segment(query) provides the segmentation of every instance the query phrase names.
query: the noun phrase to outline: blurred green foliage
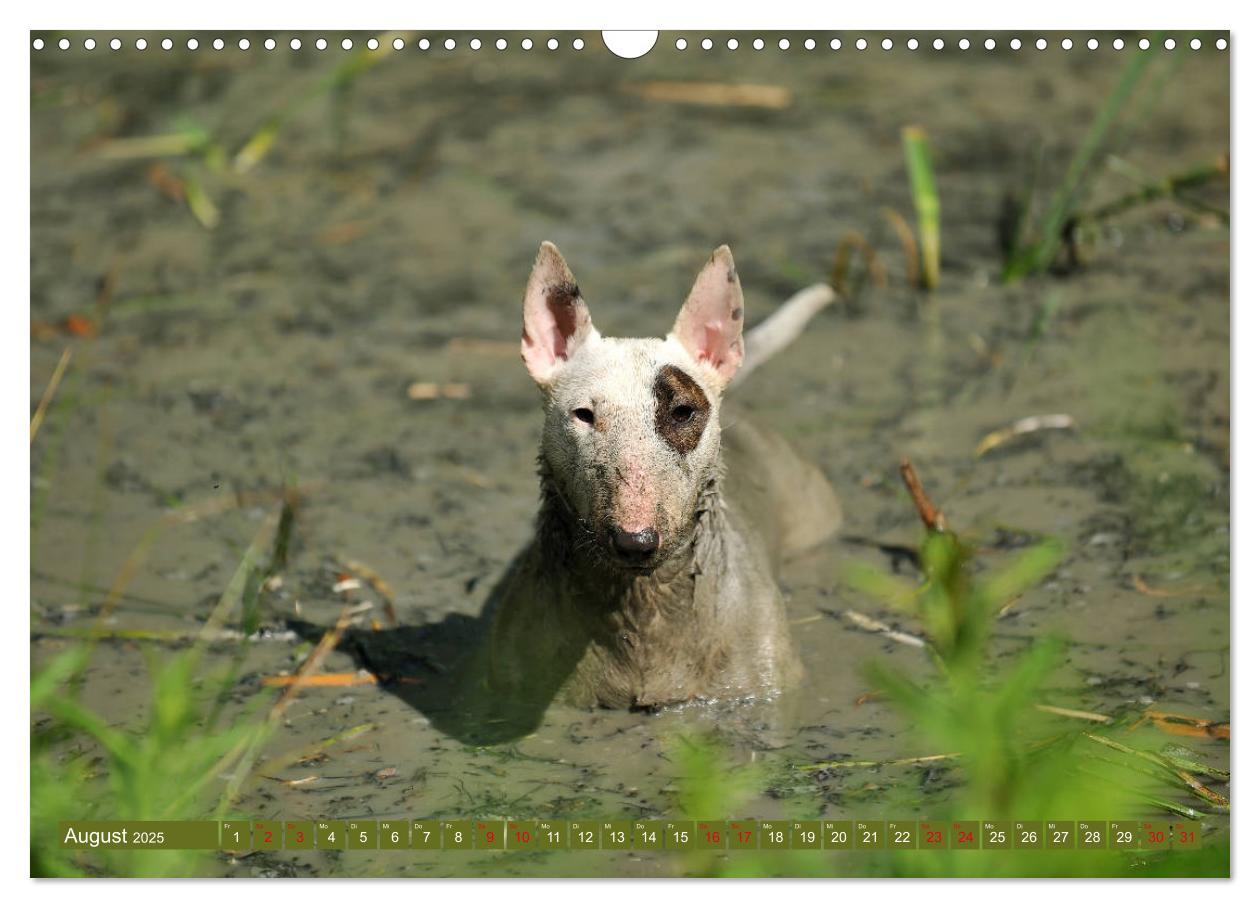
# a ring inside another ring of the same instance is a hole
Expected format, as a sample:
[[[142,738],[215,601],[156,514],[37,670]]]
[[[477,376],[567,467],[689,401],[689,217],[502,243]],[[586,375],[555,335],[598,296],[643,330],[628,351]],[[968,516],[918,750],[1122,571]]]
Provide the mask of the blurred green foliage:
[[[927,754],[955,756],[964,782],[920,819],[1015,821],[1112,820],[1202,815],[1176,800],[1190,790],[1166,748],[1162,755],[1144,747],[1152,735],[1129,734],[1130,744],[1099,746],[1101,736],[1081,732],[1081,719],[1038,710],[1041,689],[1062,656],[1063,642],[1052,637],[1036,642],[1010,667],[999,667],[989,648],[998,609],[1051,574],[1064,552],[1055,540],[1036,544],[999,569],[979,574],[970,545],[944,528],[927,530],[919,551],[922,580],[917,586],[867,568],[855,568],[849,577],[852,587],[880,600],[885,606],[913,615],[926,632],[931,664],[923,681],[879,662],[866,668],[873,685],[904,715]],[[750,876],[985,876],[1018,877],[1071,876],[1228,876],[1228,836],[1217,836],[1200,851],[1056,850],[934,850],[734,852],[718,857],[702,852],[682,858],[684,872],[696,875]],[[719,743],[687,740],[678,748],[680,810],[690,818],[738,817],[749,795],[773,768],[728,770]],[[1229,774],[1196,764],[1191,769],[1227,778]],[[923,803],[918,792],[908,792],[905,803]],[[1130,759],[1112,759],[1117,750]]]

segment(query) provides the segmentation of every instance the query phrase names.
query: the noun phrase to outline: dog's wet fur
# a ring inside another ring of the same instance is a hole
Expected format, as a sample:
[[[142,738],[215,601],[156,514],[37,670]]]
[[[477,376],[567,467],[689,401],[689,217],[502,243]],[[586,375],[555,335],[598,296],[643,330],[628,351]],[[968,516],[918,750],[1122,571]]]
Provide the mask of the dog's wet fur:
[[[721,397],[745,358],[742,291],[730,249],[719,247],[701,271],[665,339],[603,338],[596,329],[577,283],[556,247],[544,242],[526,286],[521,350],[526,369],[542,391],[544,416],[539,462],[542,501],[534,537],[513,563],[489,602],[489,690],[512,700],[558,694],[575,705],[646,709],[688,701],[772,696],[797,681],[800,671],[774,572],[783,557],[816,544],[838,530],[841,510],[827,480],[776,436],[741,421],[720,425]]]

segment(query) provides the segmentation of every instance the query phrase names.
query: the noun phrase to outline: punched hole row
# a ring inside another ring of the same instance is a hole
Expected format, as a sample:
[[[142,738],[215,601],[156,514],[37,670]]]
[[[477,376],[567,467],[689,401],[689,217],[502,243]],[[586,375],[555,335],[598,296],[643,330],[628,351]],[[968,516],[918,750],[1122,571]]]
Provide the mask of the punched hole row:
[[[438,40],[422,37],[414,43],[421,52],[437,48],[453,51],[462,46],[454,37]],[[950,43],[940,36],[922,44],[918,38],[910,37],[901,45],[913,52],[923,47],[942,52]],[[852,47],[860,52],[875,47],[889,52],[899,45],[894,39],[886,37],[873,43],[864,38],[853,40]],[[784,37],[771,44],[757,36],[746,43],[755,51],[776,47],[783,52],[795,47],[794,40]],[[799,45],[809,52],[825,45],[835,52],[845,47],[841,38],[819,40],[808,36]],[[974,45],[987,51],[995,51],[1000,44],[991,36]],[[1080,44],[1091,52],[1105,46],[1098,38],[1090,37]],[[701,50],[709,51],[721,45],[706,36],[696,43]],[[465,41],[463,46],[474,51],[481,50],[487,43],[475,37]],[[268,36],[259,43],[264,50],[273,51],[281,44],[274,38]],[[1030,46],[1041,52],[1052,46],[1045,37],[1030,41]],[[316,50],[323,51],[334,45],[321,36],[310,43]],[[738,50],[744,45],[739,38],[731,37],[724,42],[725,49],[732,51]],[[338,44],[343,51],[351,51],[360,45],[352,38],[343,38]],[[511,43],[505,38],[499,37],[490,43],[497,51],[506,51]],[[973,46],[970,38],[960,37],[954,43],[958,50],[969,51]],[[399,36],[388,43],[396,52],[406,49],[409,43]],[[360,46],[376,52],[382,45],[378,38],[368,38]],[[230,46],[223,38],[215,38],[207,45],[218,52]],[[541,43],[550,51],[559,50],[562,42],[555,36]],[[1024,42],[1019,38],[1010,38],[1005,47],[1013,51],[1023,50]],[[1077,47],[1073,39],[1065,37],[1057,42],[1060,49],[1069,51]],[[63,51],[70,50],[74,43],[64,36],[56,41],[55,47]],[[305,42],[295,36],[287,42],[291,51],[302,51]],[[111,51],[120,51],[125,43],[115,36],[105,44]],[[191,52],[201,49],[201,41],[191,36],[183,44]],[[1127,45],[1125,39],[1116,36],[1109,44],[1114,51],[1122,51]],[[1152,47],[1152,41],[1144,36],[1132,43],[1144,52]],[[175,48],[175,41],[167,36],[156,45],[166,52]],[[250,50],[253,44],[249,38],[241,37],[234,44],[241,51]],[[95,38],[82,39],[81,47],[91,52],[99,46]],[[1202,39],[1195,37],[1185,43],[1192,50],[1197,51],[1205,47]],[[40,51],[50,46],[42,37],[32,39],[32,49]],[[691,47],[688,39],[680,37],[675,40],[675,50],[684,51]],[[520,50],[531,51],[536,43],[529,37],[519,40]],[[1166,51],[1176,50],[1178,40],[1170,37],[1163,40],[1162,45]],[[568,42],[573,51],[585,49],[585,41],[579,37]],[[133,47],[140,52],[150,47],[146,38],[136,38]],[[1214,42],[1217,51],[1229,48],[1227,38],[1219,37]]]

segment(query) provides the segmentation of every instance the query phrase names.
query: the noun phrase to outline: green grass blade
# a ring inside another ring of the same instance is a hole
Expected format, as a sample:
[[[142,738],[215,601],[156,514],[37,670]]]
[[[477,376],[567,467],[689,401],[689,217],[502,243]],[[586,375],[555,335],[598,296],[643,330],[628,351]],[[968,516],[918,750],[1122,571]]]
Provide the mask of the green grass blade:
[[[940,202],[936,187],[926,134],[919,127],[909,126],[902,130],[905,157],[918,224],[922,286],[930,291],[939,285],[940,261]]]

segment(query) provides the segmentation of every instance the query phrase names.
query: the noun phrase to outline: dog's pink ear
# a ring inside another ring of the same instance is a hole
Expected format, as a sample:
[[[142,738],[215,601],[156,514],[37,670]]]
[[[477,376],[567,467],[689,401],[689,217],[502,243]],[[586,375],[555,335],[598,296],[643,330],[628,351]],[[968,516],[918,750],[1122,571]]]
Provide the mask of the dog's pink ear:
[[[735,374],[743,360],[744,348],[742,333],[744,309],[742,291],[730,249],[724,244],[715,251],[697,278],[675,322],[672,333],[694,359],[712,369],[723,387]]]
[[[578,286],[558,249],[551,242],[542,242],[524,294],[521,353],[527,369],[536,382],[544,386],[550,384],[558,368],[575,353],[579,346],[595,333],[586,304],[581,298]]]

